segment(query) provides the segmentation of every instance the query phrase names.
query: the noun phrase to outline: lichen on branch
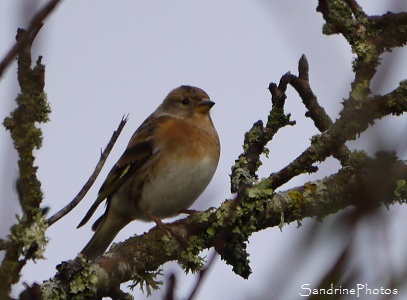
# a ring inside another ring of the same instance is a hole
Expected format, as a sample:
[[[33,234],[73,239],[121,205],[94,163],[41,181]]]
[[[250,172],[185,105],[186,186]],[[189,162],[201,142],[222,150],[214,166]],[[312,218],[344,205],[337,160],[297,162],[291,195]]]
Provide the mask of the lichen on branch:
[[[37,124],[49,121],[50,108],[44,90],[44,84],[45,66],[41,63],[42,57],[38,58],[33,68],[31,68],[31,47],[34,40],[41,27],[40,25],[28,38],[24,29],[19,29],[17,35],[17,41],[23,34],[27,41],[18,53],[18,79],[21,90],[20,94],[16,97],[17,108],[4,120],[3,124],[10,134],[18,154],[18,160],[19,174],[16,182],[16,186],[22,211],[22,216],[18,217],[17,224],[11,227],[11,232],[7,239],[2,242],[5,250],[5,257],[0,267],[0,295],[9,293],[12,284],[17,283],[20,277],[20,271],[29,259],[41,259],[47,240],[45,234],[47,223],[40,206],[43,198],[40,182],[36,176],[37,169],[33,152],[42,146],[42,132]]]

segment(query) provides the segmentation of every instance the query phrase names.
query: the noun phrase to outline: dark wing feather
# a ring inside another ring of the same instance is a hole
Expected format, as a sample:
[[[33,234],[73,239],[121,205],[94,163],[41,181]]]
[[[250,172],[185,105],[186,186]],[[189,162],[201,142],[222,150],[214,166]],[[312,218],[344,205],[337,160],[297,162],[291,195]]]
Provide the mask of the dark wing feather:
[[[106,179],[102,185],[99,191],[97,199],[95,201],[83,219],[76,228],[78,228],[82,226],[87,223],[98,207],[105,199],[110,197],[123,183],[125,181],[140,168],[151,155],[152,153],[152,141],[147,141],[149,142],[144,142],[137,145],[136,144],[134,148],[130,148],[125,151],[119,161],[111,170],[108,175]],[[119,167],[118,164],[121,160],[126,160],[130,162]],[[136,155],[132,154],[136,152]]]
[[[114,194],[119,187],[130,177],[152,156],[154,147],[152,138],[152,134],[155,127],[169,118],[168,116],[164,116],[154,119],[150,117],[144,121],[142,125],[137,130],[132,137],[127,148],[119,160],[111,170],[99,191],[97,198],[85,216],[76,228],[78,228],[87,223],[98,207],[104,200]]]

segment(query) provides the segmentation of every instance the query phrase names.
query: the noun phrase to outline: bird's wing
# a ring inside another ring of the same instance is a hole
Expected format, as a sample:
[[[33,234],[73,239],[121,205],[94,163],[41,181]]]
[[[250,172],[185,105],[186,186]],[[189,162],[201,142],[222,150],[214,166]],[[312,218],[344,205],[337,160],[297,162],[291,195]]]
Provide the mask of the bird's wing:
[[[149,116],[142,124],[133,135],[124,153],[113,167],[101,187],[97,198],[85,216],[76,228],[78,228],[86,224],[101,203],[106,199],[113,195],[121,185],[147,162],[157,153],[156,146],[154,145],[153,134],[157,127],[164,122],[168,120],[169,116],[153,117]]]

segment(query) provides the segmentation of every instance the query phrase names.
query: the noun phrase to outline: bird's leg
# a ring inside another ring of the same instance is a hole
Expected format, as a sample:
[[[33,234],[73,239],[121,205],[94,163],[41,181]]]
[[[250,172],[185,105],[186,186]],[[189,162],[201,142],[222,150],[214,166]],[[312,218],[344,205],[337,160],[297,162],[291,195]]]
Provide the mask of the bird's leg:
[[[190,215],[194,215],[194,214],[199,212],[201,211],[190,209],[184,209],[179,212],[181,213]]]
[[[202,212],[202,211],[191,209],[184,209],[179,212],[180,213],[186,214],[190,215],[190,216],[195,214],[198,213]],[[210,212],[217,209],[215,208],[217,207],[211,207],[204,211],[205,212]]]
[[[146,213],[149,218],[156,223],[157,227],[159,228],[165,233],[170,236],[174,237],[181,245],[186,246],[186,242],[184,238],[177,232],[171,228],[172,227],[162,222],[161,219],[160,219],[150,212],[148,210]]]
[[[156,223],[157,227],[158,227],[165,232],[167,232],[171,233],[171,230],[169,225],[163,223],[159,218],[154,215],[149,211],[146,212],[146,213],[149,218],[154,222]]]

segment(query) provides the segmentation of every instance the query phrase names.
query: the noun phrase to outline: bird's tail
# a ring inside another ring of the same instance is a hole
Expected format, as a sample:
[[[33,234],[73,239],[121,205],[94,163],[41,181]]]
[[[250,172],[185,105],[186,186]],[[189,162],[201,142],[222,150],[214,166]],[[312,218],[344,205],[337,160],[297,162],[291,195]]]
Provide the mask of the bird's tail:
[[[92,228],[95,232],[91,239],[83,249],[81,253],[89,259],[93,259],[103,254],[116,236],[120,230],[126,226],[129,222],[125,221],[121,218],[114,217],[105,213],[95,223]]]

